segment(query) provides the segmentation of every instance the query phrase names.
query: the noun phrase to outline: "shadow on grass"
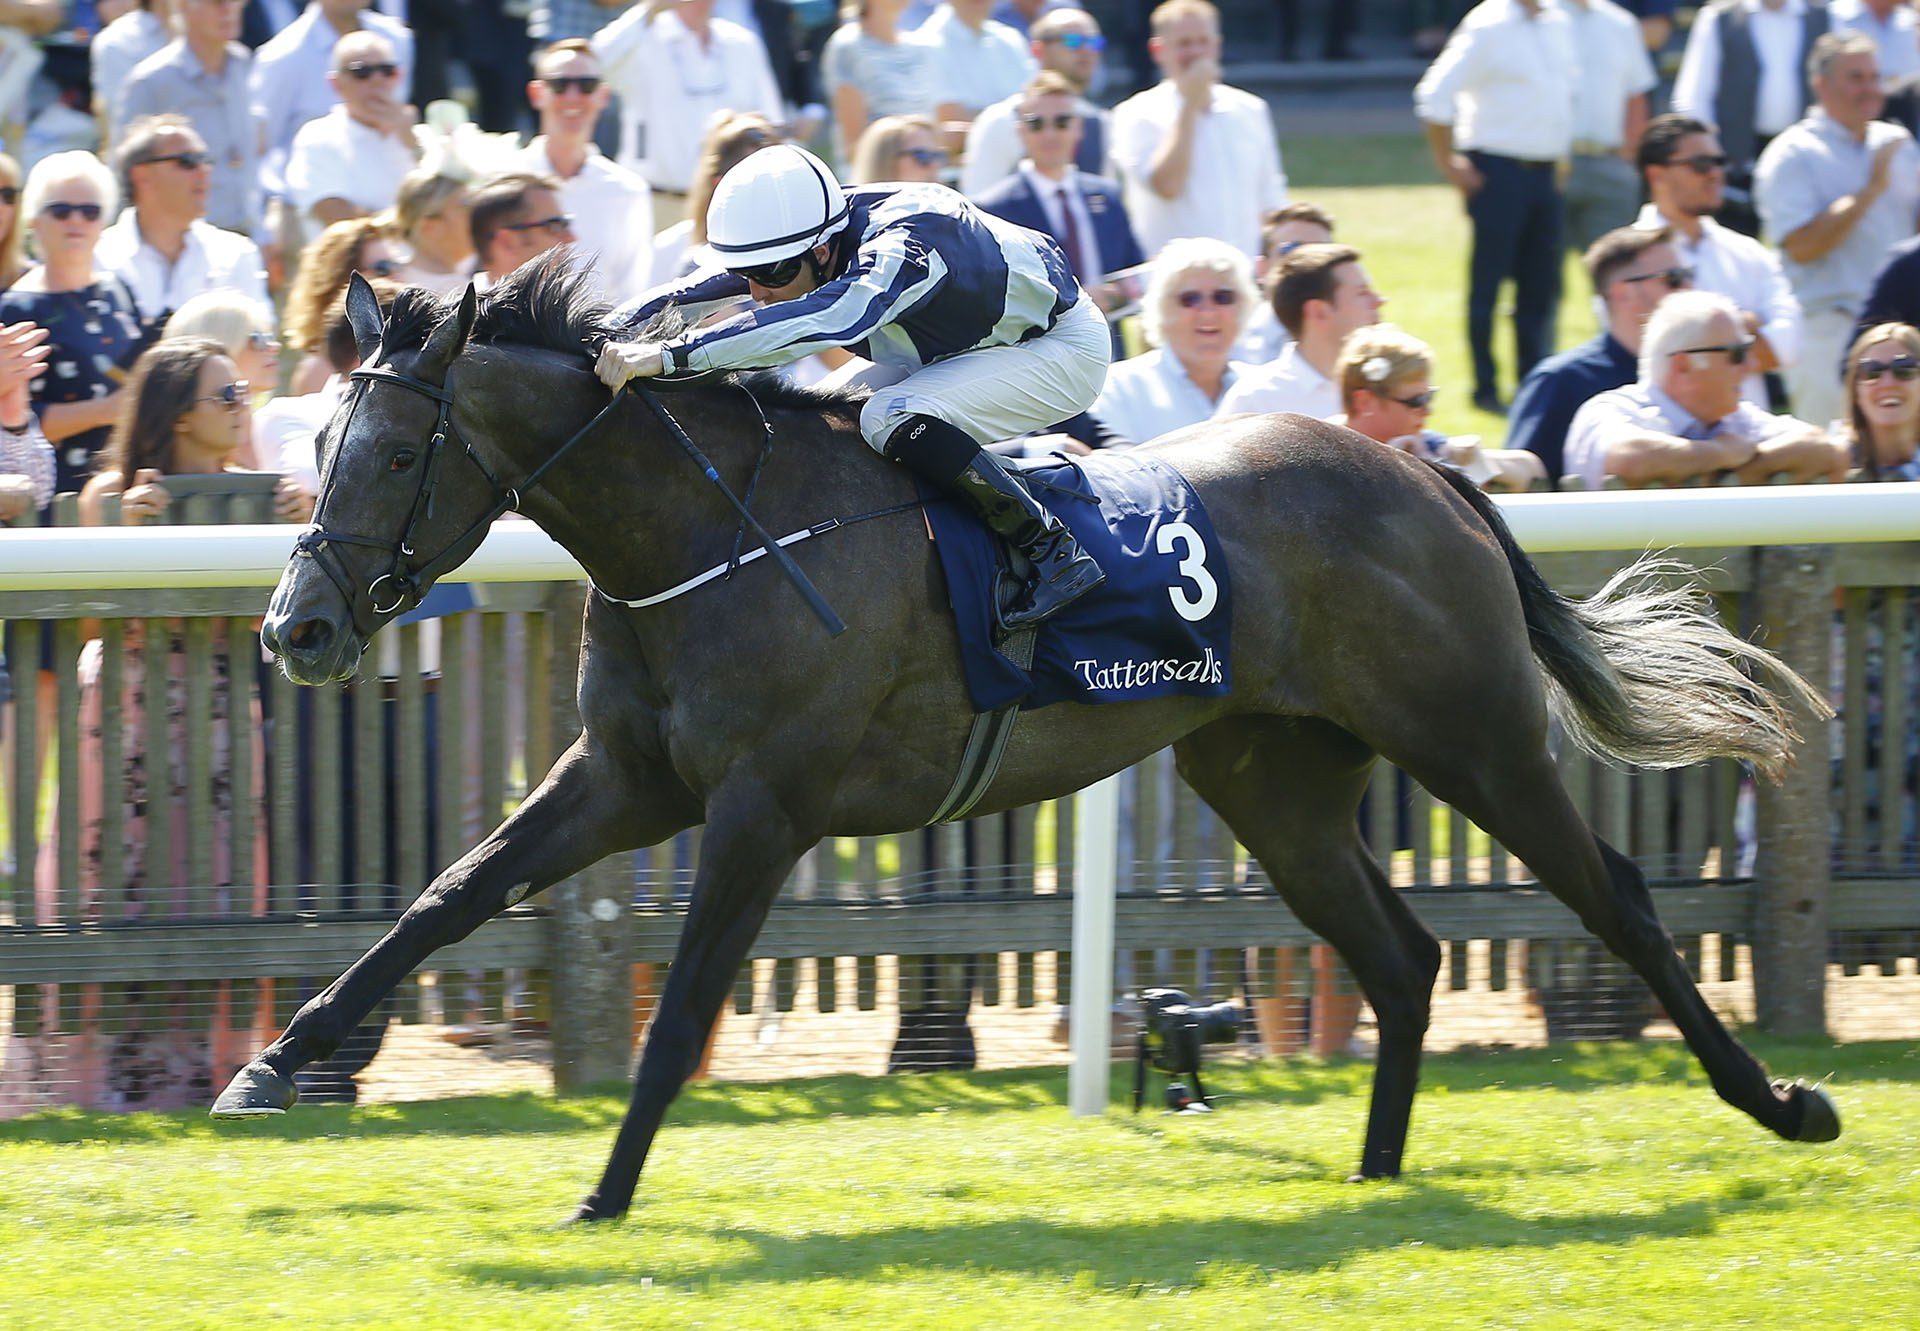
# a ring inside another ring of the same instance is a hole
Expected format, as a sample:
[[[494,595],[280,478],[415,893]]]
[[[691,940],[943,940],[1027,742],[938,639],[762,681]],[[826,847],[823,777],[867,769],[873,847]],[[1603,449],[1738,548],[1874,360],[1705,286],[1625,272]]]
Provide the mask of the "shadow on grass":
[[[284,1117],[217,1123],[200,1112],[117,1115],[58,1109],[0,1125],[0,1144],[154,1143],[201,1138],[303,1141],[331,1134],[367,1138],[421,1135],[442,1137],[598,1133],[616,1128],[625,1110],[626,1087],[608,1086],[593,1094],[561,1099],[528,1093],[358,1107],[300,1106]],[[814,1078],[772,1083],[702,1083],[688,1088],[669,1114],[669,1127],[913,1116],[938,1112],[949,1116],[1063,1108],[1065,1071],[1057,1067],[929,1076]],[[1451,1092],[1516,1089],[1585,1093],[1649,1083],[1698,1083],[1704,1098],[1712,1094],[1691,1054],[1677,1041],[1645,1041],[1636,1043],[1559,1045],[1529,1050],[1464,1051],[1430,1057],[1423,1067],[1423,1087]],[[1215,1063],[1208,1068],[1208,1086],[1230,1109],[1235,1103],[1301,1105],[1348,1097],[1363,1105],[1372,1082],[1372,1065],[1352,1059],[1294,1059]],[[1835,1043],[1753,1039],[1749,1046],[1780,1075],[1832,1080],[1843,1098],[1848,1081],[1920,1082],[1920,1042]],[[1130,1067],[1114,1068],[1111,1102],[1120,1107],[1130,1094]]]
[[[521,1289],[550,1289],[654,1281],[696,1289],[741,1283],[804,1280],[830,1271],[835,1279],[885,1278],[894,1271],[1008,1274],[1086,1284],[1112,1292],[1143,1288],[1178,1289],[1328,1268],[1364,1254],[1418,1244],[1440,1250],[1549,1249],[1568,1244],[1622,1245],[1651,1238],[1699,1238],[1713,1233],[1725,1218],[1790,1209],[1794,1199],[1733,1184],[1715,1198],[1682,1200],[1657,1210],[1625,1215],[1614,1209],[1547,1214],[1512,1211],[1438,1186],[1405,1181],[1354,1189],[1352,1202],[1282,1219],[1184,1219],[1163,1215],[1096,1225],[1056,1223],[1034,1218],[937,1225],[907,1224],[870,1232],[783,1234],[736,1228],[709,1232],[726,1250],[714,1260],[670,1273],[637,1270],[632,1252],[623,1246],[601,1263],[569,1243],[555,1248],[550,1263],[536,1258],[468,1262],[452,1270],[470,1281]],[[644,1210],[625,1224],[646,1225]]]

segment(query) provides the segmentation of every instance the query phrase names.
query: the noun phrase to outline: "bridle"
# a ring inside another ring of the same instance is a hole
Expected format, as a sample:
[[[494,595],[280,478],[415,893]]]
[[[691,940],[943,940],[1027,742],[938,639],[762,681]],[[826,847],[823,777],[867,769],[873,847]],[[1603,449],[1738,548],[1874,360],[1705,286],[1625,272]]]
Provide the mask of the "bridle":
[[[621,404],[624,395],[616,393],[592,419],[515,486],[502,483],[452,423],[453,395],[447,388],[383,366],[352,370],[348,377],[359,385],[341,433],[345,439],[354,416],[376,383],[388,383],[426,397],[437,403],[437,415],[420,469],[420,482],[400,535],[392,541],[312,525],[295,541],[294,554],[312,558],[347,601],[354,626],[364,645],[389,616],[417,607],[426,587],[464,561],[463,547],[506,511],[520,511],[522,496]],[[492,490],[493,499],[486,510],[432,557],[419,563],[413,540],[417,524],[431,516],[442,462],[449,444],[457,444],[465,458],[477,468]],[[391,556],[387,569],[364,586],[359,583],[336,548],[340,545],[363,545]],[[322,487],[322,503],[334,479],[331,467]]]

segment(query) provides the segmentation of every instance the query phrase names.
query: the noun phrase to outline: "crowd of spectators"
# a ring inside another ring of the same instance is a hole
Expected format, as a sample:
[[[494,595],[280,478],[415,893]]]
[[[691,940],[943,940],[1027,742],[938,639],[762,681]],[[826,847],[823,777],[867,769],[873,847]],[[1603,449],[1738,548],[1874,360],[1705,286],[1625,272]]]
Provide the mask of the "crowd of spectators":
[[[1380,323],[1387,300],[1325,206],[1291,196],[1272,107],[1223,79],[1221,13],[1207,0],[1138,4],[1146,85],[1133,92],[1097,17],[1071,0],[842,0],[837,14],[763,0],[542,0],[523,21],[512,5],[423,0],[410,0],[125,0],[90,6],[81,62],[5,109],[19,152],[0,156],[0,520],[47,514],[54,492],[84,492],[86,520],[158,519],[172,472],[276,472],[275,512],[305,521],[318,485],[313,444],[358,356],[340,308],[351,275],[451,294],[565,244],[613,305],[713,263],[704,214],[720,177],[762,146],[801,140],[836,158],[848,182],[945,181],[992,214],[1049,235],[1112,325],[1115,365],[1067,448],[1121,447],[1237,411],[1299,411],[1464,472],[1488,488],[1866,476],[1913,479],[1920,415],[1920,150],[1900,116],[1920,104],[1920,33],[1906,0],[1714,0],[1679,35],[1658,0],[1492,0],[1458,6],[1413,99],[1437,172],[1458,194],[1472,227],[1464,310],[1472,384],[1442,386],[1422,331]],[[1591,343],[1555,353],[1563,254],[1581,253],[1602,327]],[[1506,439],[1449,438],[1429,428],[1436,394],[1455,390],[1508,419]],[[1349,57],[1359,5],[1333,4],[1325,58]],[[1495,318],[1509,283],[1514,359],[1500,366]],[[1663,95],[1652,54],[1682,43],[1676,82]],[[793,368],[806,379],[844,368],[848,354],[830,350]]]

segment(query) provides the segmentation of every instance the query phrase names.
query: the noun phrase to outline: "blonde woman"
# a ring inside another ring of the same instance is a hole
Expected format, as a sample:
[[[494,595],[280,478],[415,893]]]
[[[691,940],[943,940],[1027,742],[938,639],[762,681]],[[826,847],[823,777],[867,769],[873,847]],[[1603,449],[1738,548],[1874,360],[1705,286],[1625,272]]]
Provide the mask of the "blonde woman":
[[[298,271],[285,302],[284,342],[306,355],[294,373],[288,392],[299,396],[316,391],[331,372],[322,353],[328,315],[345,291],[352,273],[391,280],[402,266],[381,220],[364,217],[335,222],[309,243],[301,253]]]
[[[688,195],[688,216],[658,232],[653,240],[654,254],[652,271],[655,283],[670,281],[714,261],[707,245],[706,215],[719,180],[738,163],[765,146],[784,141],[784,134],[764,116],[753,111],[716,116],[705,137]]]
[[[24,251],[25,233],[22,210],[20,206],[22,177],[18,162],[4,153],[0,153],[0,291],[10,288],[24,273],[28,266]]]
[[[1920,329],[1904,323],[1885,323],[1869,328],[1856,339],[1848,355],[1845,372],[1845,396],[1849,416],[1830,427],[1832,437],[1847,448],[1858,479],[1871,481],[1920,480]]]
[[[1426,459],[1454,466],[1486,489],[1498,491],[1526,490],[1534,481],[1545,483],[1545,469],[1537,456],[1524,450],[1482,450],[1477,435],[1451,439],[1426,427],[1437,391],[1432,383],[1433,357],[1430,346],[1391,324],[1376,324],[1353,331],[1342,345],[1333,376],[1344,414],[1333,421],[1376,441]]]
[[[472,278],[474,253],[467,205],[468,189],[464,182],[436,172],[416,171],[403,179],[391,215],[391,232],[404,242],[411,257],[394,275],[402,285],[421,287],[442,296],[461,292]]]
[[[1090,410],[1095,418],[1121,436],[1141,442],[1212,417],[1223,398],[1247,367],[1229,358],[1257,296],[1249,258],[1232,245],[1210,238],[1182,238],[1169,242],[1156,258],[1142,303],[1142,327],[1151,351],[1111,366],[1101,395]]]
[[[905,182],[938,183],[949,160],[949,154],[941,144],[939,128],[931,117],[925,115],[884,116],[868,125],[855,147],[851,168],[851,184],[868,184],[899,181]]]

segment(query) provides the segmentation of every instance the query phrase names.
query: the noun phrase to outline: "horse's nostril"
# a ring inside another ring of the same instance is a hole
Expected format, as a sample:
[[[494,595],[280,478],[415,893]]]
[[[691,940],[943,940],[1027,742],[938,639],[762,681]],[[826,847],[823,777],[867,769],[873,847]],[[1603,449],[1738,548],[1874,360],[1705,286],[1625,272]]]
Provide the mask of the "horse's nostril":
[[[309,619],[296,625],[287,636],[288,645],[298,651],[315,651],[323,648],[330,639],[332,631],[326,621],[319,619]]]

